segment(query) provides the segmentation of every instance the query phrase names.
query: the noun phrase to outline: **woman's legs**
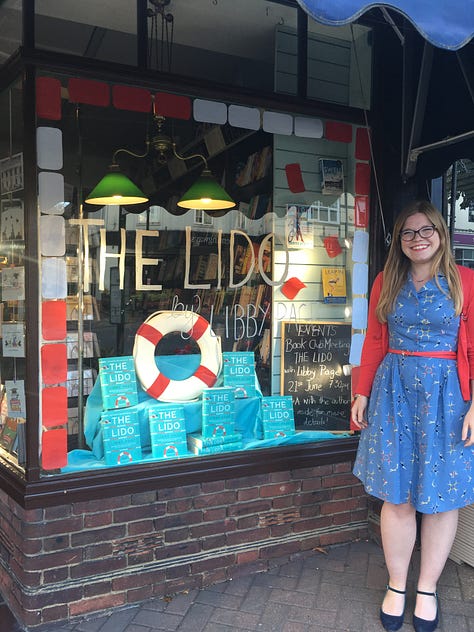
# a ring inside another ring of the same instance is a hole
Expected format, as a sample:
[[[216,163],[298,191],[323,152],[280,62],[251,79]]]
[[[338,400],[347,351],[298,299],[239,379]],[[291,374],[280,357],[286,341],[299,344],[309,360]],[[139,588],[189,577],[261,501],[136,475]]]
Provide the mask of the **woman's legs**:
[[[418,581],[418,589],[427,592],[435,592],[438,580],[443,570],[450,552],[456,534],[458,519],[458,509],[436,514],[424,514],[422,518],[421,531],[421,552],[420,573]],[[429,596],[417,595],[415,611],[416,616],[428,620],[433,620],[436,615],[436,600]]]
[[[415,508],[409,503],[395,505],[391,503],[385,502],[381,512],[381,530],[382,542],[385,560],[389,575],[389,585],[393,588],[403,591],[405,590],[409,566],[415,543],[417,529]],[[402,614],[405,602],[404,596],[387,590],[382,606],[383,613],[398,616]]]

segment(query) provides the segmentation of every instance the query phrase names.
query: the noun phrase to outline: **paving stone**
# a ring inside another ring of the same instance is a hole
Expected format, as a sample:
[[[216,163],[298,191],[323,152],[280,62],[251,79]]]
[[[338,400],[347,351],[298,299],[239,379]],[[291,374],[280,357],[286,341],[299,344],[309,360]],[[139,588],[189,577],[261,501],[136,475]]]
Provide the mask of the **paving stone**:
[[[205,604],[195,603],[190,607],[179,628],[179,632],[202,632],[207,624],[209,622],[213,612],[213,608]]]
[[[233,629],[238,630],[258,630],[259,618],[260,618],[258,614],[248,613],[220,608],[216,608],[211,616],[211,622],[229,626],[233,626]]]

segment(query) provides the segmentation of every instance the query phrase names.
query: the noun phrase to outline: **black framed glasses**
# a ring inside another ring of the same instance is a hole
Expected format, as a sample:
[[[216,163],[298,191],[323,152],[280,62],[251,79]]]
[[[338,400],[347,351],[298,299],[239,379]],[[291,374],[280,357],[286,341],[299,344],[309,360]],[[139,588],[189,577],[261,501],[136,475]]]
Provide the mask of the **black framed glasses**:
[[[409,229],[402,230],[400,233],[400,237],[402,241],[408,242],[413,240],[417,234],[422,238],[428,238],[432,237],[434,233],[437,228],[433,225],[427,225],[429,226],[424,226],[417,230]]]

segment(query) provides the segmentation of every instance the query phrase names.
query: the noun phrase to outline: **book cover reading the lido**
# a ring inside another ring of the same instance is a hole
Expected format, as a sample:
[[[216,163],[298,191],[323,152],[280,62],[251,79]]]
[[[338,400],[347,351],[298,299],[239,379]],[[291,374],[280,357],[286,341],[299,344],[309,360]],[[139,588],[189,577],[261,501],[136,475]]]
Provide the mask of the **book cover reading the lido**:
[[[126,408],[136,405],[138,402],[137,382],[133,356],[99,358],[99,372],[103,405],[103,410]]]
[[[243,438],[242,434],[237,432],[230,434],[224,434],[208,437],[203,437],[201,433],[195,432],[187,435],[187,440],[189,448],[195,450],[200,450],[228,443],[242,442]]]
[[[331,268],[322,268],[322,279],[323,297],[324,303],[346,303],[347,294],[346,285],[346,273],[344,268],[335,267]]]
[[[119,411],[117,410],[111,410],[102,413],[100,423],[103,437],[105,461],[107,465],[121,465],[133,462],[140,461],[142,457],[141,442],[138,414],[136,410]]]
[[[190,451],[198,455],[207,455],[237,450],[241,450],[243,447],[243,441],[234,441],[230,442],[214,445],[207,447],[199,448],[193,445],[190,445]]]
[[[223,352],[223,377],[225,386],[229,386],[234,388],[234,397],[238,399],[240,398],[253,397],[257,395],[256,384],[255,361],[254,352]]]
[[[179,404],[159,404],[161,405],[151,406],[148,411],[150,427],[152,454],[154,458],[168,459],[186,456],[188,451],[184,407]]]
[[[203,437],[210,437],[231,434],[235,433],[235,404],[234,391],[233,387],[217,387],[204,389],[202,395],[202,433]]]
[[[270,396],[262,398],[262,420],[264,439],[269,439],[289,436],[295,434],[295,426],[293,404],[292,396]]]

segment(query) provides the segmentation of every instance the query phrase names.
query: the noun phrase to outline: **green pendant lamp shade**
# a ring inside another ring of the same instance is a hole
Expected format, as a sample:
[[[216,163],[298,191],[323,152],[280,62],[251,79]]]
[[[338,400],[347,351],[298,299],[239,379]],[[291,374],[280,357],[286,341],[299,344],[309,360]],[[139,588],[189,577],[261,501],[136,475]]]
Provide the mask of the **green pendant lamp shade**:
[[[121,173],[117,164],[113,164],[109,166],[109,171],[95,187],[86,199],[86,203],[100,205],[126,205],[147,202],[149,198],[127,177]]]
[[[205,168],[201,175],[183,196],[177,204],[180,207],[188,209],[209,210],[215,210],[228,209],[234,207],[235,203],[225,190],[217,183],[209,169]]]

